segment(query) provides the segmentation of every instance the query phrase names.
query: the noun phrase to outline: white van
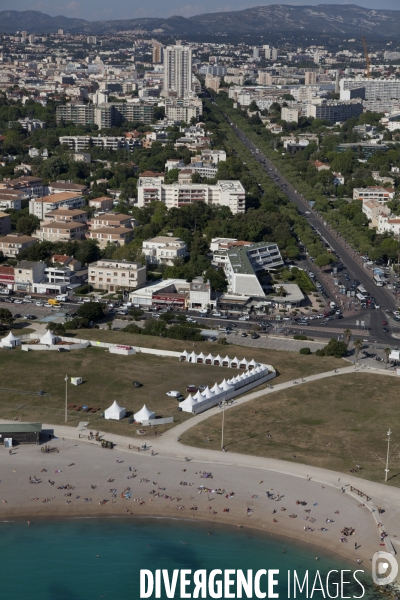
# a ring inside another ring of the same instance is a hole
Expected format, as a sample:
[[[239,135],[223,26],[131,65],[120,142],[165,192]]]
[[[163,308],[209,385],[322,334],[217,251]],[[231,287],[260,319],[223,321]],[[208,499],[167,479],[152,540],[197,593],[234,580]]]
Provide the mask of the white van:
[[[330,307],[331,309],[335,309],[336,308],[336,304],[334,302],[330,302]]]
[[[54,298],[57,298],[55,299],[61,302],[66,302],[68,299],[68,295],[66,294],[61,294],[63,295],[58,295]]]

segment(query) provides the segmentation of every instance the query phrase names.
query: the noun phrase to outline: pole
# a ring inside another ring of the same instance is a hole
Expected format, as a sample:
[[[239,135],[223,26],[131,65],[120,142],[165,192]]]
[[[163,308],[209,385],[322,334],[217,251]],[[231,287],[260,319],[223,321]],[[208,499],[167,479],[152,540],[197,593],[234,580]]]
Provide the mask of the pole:
[[[387,457],[385,473],[385,482],[387,482],[388,478],[388,474],[389,470],[388,467],[389,461],[389,457],[390,439],[391,432],[390,428],[387,434],[388,438],[388,440]]]
[[[223,409],[222,426],[222,430],[221,445],[221,449],[225,448],[224,447],[224,420],[225,406],[223,403]]]
[[[65,388],[65,423],[67,423],[67,417],[68,419],[67,412],[68,394],[68,375],[66,375],[65,378],[66,387]]]

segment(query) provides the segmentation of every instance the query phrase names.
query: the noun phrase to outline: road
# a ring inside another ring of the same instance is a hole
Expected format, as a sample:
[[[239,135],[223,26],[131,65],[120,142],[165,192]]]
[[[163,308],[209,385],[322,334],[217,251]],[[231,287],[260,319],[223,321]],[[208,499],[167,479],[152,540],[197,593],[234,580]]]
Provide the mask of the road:
[[[241,129],[232,122],[224,112],[225,117],[235,133],[242,142],[252,153],[254,157],[262,166],[269,176],[298,208],[300,213],[306,218],[310,226],[314,227],[318,235],[324,238],[331,247],[338,255],[340,259],[354,279],[357,279],[375,298],[381,309],[362,311],[358,317],[338,321],[337,329],[343,329],[343,325],[348,326],[347,322],[351,321],[354,326],[358,320],[369,320],[370,334],[378,341],[390,343],[391,339],[391,332],[400,332],[400,324],[391,319],[389,324],[390,330],[386,335],[382,330],[382,320],[388,320],[385,310],[397,310],[399,302],[383,287],[376,287],[362,265],[357,254],[323,219],[293,187],[287,179],[280,173],[269,159],[249,140]],[[311,330],[314,326],[306,329]]]

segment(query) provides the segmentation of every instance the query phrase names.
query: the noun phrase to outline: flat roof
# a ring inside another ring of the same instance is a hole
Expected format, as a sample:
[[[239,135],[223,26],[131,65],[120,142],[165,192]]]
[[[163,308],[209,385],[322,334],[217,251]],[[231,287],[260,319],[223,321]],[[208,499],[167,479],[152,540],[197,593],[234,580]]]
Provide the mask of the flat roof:
[[[9,424],[0,424],[0,434],[15,433],[34,433],[42,431],[42,423],[26,423],[16,422]]]
[[[227,254],[229,260],[233,269],[234,273],[238,273],[245,274],[254,275],[255,273],[253,266],[252,266],[248,256],[248,252],[264,247],[275,246],[279,253],[279,248],[275,242],[259,242],[250,245],[240,246],[235,246],[228,249]]]

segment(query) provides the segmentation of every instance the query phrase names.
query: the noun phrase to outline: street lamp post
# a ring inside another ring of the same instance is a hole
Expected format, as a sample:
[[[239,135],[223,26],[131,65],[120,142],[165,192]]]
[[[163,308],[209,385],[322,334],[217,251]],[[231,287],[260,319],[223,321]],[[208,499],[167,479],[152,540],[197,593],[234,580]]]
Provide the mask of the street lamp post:
[[[386,466],[385,473],[385,482],[387,482],[389,469],[388,470],[389,458],[390,440],[391,433],[390,427],[387,433],[388,438],[387,439],[388,443],[387,454]]]
[[[221,448],[223,451],[224,447],[224,419],[225,407],[223,403],[222,404],[223,413],[222,422],[222,429],[221,444]]]
[[[67,411],[68,393],[68,375],[66,375],[65,378],[65,385],[66,383],[65,392],[65,423],[67,423]]]

